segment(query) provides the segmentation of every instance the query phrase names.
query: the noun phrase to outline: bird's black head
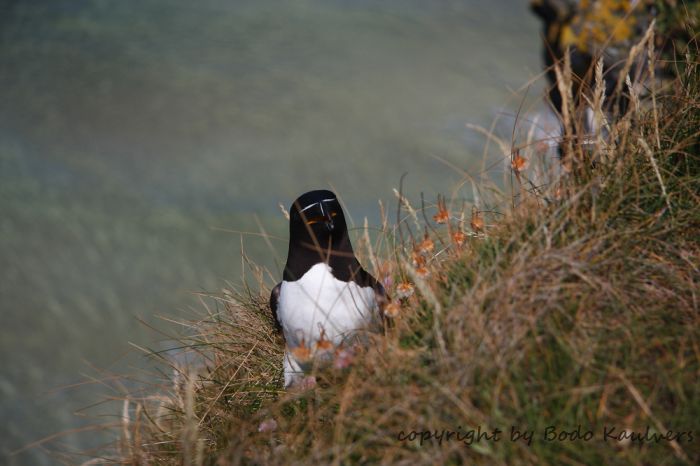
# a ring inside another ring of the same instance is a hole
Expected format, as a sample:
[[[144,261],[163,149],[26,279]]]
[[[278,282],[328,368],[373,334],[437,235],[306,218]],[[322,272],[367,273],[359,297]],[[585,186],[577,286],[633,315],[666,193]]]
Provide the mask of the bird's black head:
[[[570,21],[576,10],[576,2],[569,0],[530,0],[530,9],[538,16],[542,19],[545,24],[545,36],[549,35],[548,31],[553,27],[558,27]]]
[[[305,193],[295,200],[290,209],[290,240],[295,236],[303,237],[310,234],[316,239],[321,240],[329,236],[347,234],[343,212],[335,194],[327,190],[316,190]]]
[[[327,190],[314,190],[306,193],[297,198],[292,204],[289,211],[290,217],[290,227],[289,250],[287,264],[285,271],[285,279],[297,279],[313,265],[320,262],[327,262],[332,268],[343,267],[349,260],[356,261],[348,235],[346,220],[339,202],[335,194]]]

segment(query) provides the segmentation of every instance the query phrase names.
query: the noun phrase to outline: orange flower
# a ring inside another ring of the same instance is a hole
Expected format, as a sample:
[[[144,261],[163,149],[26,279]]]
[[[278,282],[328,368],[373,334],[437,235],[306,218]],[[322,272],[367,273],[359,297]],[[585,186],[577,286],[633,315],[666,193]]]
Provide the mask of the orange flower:
[[[384,314],[386,317],[393,318],[397,317],[400,311],[400,305],[396,302],[391,301],[393,302],[391,302],[385,306],[384,310]]]
[[[416,247],[415,246],[412,252],[412,262],[414,267],[421,267],[425,265],[426,261],[425,257],[422,255],[420,250]]]
[[[434,221],[439,224],[444,224],[448,222],[449,218],[449,213],[447,209],[444,197],[438,195],[438,213],[433,216]]]
[[[466,241],[466,235],[460,229],[455,231],[452,234],[452,239],[454,243],[455,244],[459,247],[463,246]]]
[[[422,240],[420,244],[419,242],[418,248],[419,252],[423,254],[427,254],[431,253],[434,249],[434,243],[426,231],[423,241]]]
[[[292,354],[297,361],[302,364],[310,361],[312,356],[310,348],[305,344],[305,341],[302,337],[300,344],[296,347],[291,350]]]
[[[446,211],[439,211],[438,213],[433,216],[434,221],[439,224],[446,224],[449,219],[449,213]]]
[[[424,266],[416,269],[416,274],[421,278],[426,279],[430,274],[430,272],[428,268]]]
[[[321,329],[321,333],[319,338],[315,345],[316,352],[320,353],[324,353],[333,350],[333,343],[325,337],[325,329]]]
[[[483,217],[479,211],[473,206],[472,211],[471,221],[470,223],[472,230],[477,233],[483,231],[485,225],[484,222]]]
[[[414,292],[414,285],[409,282],[402,282],[397,285],[396,290],[396,296],[400,299],[404,299],[410,297]]]
[[[424,257],[417,251],[413,251],[412,258],[413,256],[413,266],[416,267],[423,267],[425,264],[425,257]]]
[[[520,151],[518,148],[515,152],[511,160],[511,166],[513,170],[517,173],[521,173],[526,167],[527,163],[527,159],[520,155]]]

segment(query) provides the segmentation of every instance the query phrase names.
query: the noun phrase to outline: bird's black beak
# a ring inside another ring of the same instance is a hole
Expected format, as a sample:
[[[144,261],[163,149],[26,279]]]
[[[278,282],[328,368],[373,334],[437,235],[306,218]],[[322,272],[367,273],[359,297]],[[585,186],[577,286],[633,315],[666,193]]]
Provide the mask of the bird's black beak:
[[[333,232],[333,231],[335,227],[333,220],[330,214],[327,214],[325,217],[325,225],[326,227],[329,232]]]
[[[323,216],[325,225],[328,231],[331,232],[334,230],[333,214],[332,212],[327,210],[328,209],[324,209],[323,202],[319,203],[322,216]]]

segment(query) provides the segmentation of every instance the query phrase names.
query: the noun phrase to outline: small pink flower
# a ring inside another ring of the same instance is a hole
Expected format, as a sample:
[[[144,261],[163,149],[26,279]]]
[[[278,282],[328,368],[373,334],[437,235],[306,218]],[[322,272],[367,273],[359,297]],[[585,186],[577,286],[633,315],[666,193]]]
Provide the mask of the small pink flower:
[[[278,426],[277,422],[272,418],[267,418],[260,423],[258,428],[258,432],[273,432],[277,430]]]
[[[550,147],[550,145],[545,141],[538,141],[535,146],[535,150],[539,153],[544,154],[546,154]]]
[[[393,282],[392,276],[388,275],[383,278],[382,283],[385,288],[389,288],[392,286]]]
[[[352,350],[348,349],[341,349],[336,352],[334,363],[334,367],[337,369],[344,369],[348,367],[352,364],[354,358],[354,354]]]
[[[317,384],[315,376],[305,376],[299,383],[299,388],[302,390],[310,390],[316,387]]]

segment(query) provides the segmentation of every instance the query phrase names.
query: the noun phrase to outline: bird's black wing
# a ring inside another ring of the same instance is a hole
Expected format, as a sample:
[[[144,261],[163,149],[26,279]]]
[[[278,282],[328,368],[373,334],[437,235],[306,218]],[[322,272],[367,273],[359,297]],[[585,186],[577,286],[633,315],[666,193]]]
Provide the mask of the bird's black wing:
[[[379,281],[363,268],[360,266],[353,279],[358,285],[366,287],[372,287],[378,295],[386,295],[386,292],[383,286]]]
[[[278,315],[278,306],[281,287],[281,281],[273,288],[271,292],[269,304],[273,319],[273,323],[276,330],[280,333],[282,333],[282,326],[279,320]]]
[[[361,266],[358,272],[356,280],[361,286],[369,286],[375,291],[375,298],[381,318],[384,320],[384,309],[386,305],[390,303],[391,300],[383,285],[364,269]]]

